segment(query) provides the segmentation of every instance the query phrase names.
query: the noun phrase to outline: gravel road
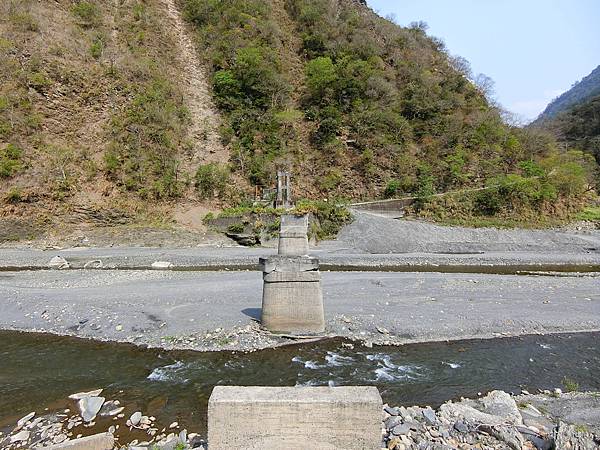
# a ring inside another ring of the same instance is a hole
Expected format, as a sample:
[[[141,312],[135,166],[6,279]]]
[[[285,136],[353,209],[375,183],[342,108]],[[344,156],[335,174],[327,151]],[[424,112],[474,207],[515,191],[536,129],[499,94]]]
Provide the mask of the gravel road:
[[[72,270],[68,271],[0,272],[0,328],[39,331],[173,348],[190,348],[205,350],[262,348],[290,342],[261,332],[254,320],[260,316],[262,280],[259,272],[106,271]],[[600,277],[595,274],[554,277],[546,276],[416,273],[324,272],[323,281],[328,335],[348,337],[376,343],[399,343],[555,332],[568,332],[600,329]]]
[[[311,249],[311,255],[318,257],[324,268],[334,270],[412,270],[416,267],[434,271],[441,266],[465,267],[463,271],[490,271],[490,267],[511,266],[516,270],[536,269],[554,270],[553,266],[598,266],[586,269],[596,270],[600,265],[600,231],[569,233],[557,231],[470,229],[458,227],[443,227],[423,222],[389,219],[356,212],[354,222],[343,229],[337,240],[323,242]],[[67,260],[71,268],[95,267],[132,269],[149,268],[156,261],[171,262],[176,269],[211,269],[215,270],[255,268],[259,257],[273,254],[276,250],[272,248],[249,248],[236,246],[210,245],[204,243],[198,246],[183,248],[118,247],[102,248],[77,247],[60,249],[0,248],[0,269],[47,268],[52,257],[61,256]],[[569,271],[587,270],[583,268],[566,267]]]

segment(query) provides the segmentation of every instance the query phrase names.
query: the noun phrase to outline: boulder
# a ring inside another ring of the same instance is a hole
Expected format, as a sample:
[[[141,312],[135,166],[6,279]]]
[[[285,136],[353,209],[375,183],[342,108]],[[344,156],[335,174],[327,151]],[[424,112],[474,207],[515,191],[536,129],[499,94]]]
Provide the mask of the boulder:
[[[491,392],[480,400],[482,406],[483,412],[494,416],[498,416],[515,425],[522,425],[523,421],[516,403],[511,395],[503,391],[496,391]]]
[[[91,422],[96,416],[104,403],[105,399],[104,397],[85,397],[78,401],[78,405],[81,413],[81,416],[85,422]]]

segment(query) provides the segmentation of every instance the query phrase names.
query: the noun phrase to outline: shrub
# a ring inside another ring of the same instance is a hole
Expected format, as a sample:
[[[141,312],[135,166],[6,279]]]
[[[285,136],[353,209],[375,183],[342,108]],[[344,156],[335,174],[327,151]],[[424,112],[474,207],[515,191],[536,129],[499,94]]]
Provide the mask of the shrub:
[[[201,165],[197,170],[195,176],[195,188],[202,198],[210,198],[216,195],[221,196],[225,194],[229,177],[229,169],[225,166],[214,163],[210,163],[205,165]]]
[[[351,214],[347,207],[342,203],[334,200],[330,202],[326,201],[318,201],[302,200],[297,203],[294,212],[300,214],[312,213],[318,219],[318,227],[314,231],[318,239],[332,238],[336,236],[344,225],[351,222],[352,218]]]
[[[8,178],[12,176],[22,168],[22,157],[23,153],[21,149],[10,143],[8,146],[0,150],[0,178]]]
[[[102,56],[104,49],[105,45],[104,40],[101,36],[97,36],[92,43],[90,47],[90,53],[93,58],[98,59]]]
[[[27,12],[22,12],[11,15],[10,18],[11,22],[17,26],[24,31],[30,31],[35,32],[39,31],[39,25],[36,19],[32,15]]]
[[[388,199],[391,198],[395,197],[398,193],[401,187],[401,183],[399,180],[393,179],[387,183],[383,193],[384,198]]]
[[[243,233],[245,229],[245,225],[242,223],[236,223],[228,226],[227,231],[230,233],[236,234]]]
[[[71,10],[78,20],[79,25],[86,27],[94,27],[100,25],[101,21],[101,13],[100,9],[96,4],[89,1],[83,0],[73,5]]]
[[[22,192],[20,188],[16,187],[12,187],[6,194],[4,198],[7,203],[15,204],[20,202],[22,199]]]
[[[563,386],[564,386],[566,391],[569,392],[575,392],[579,390],[579,385],[576,381],[565,376],[562,381]]]
[[[181,191],[181,183],[178,176],[179,163],[177,159],[178,146],[183,145],[185,128],[188,120],[187,111],[182,104],[182,98],[168,81],[153,73],[150,80],[135,85],[137,91],[124,111],[114,116],[111,121],[112,141],[104,160],[104,169],[107,174],[126,190],[135,192],[143,198],[151,198],[160,199],[177,197]]]
[[[330,57],[320,57],[308,62],[306,66],[306,83],[309,95],[318,103],[326,103],[330,96],[332,96],[334,92],[334,84],[337,79],[336,69]]]
[[[28,75],[28,84],[33,88],[39,91],[43,91],[46,88],[51,85],[51,81],[48,77],[44,72],[38,71],[39,72],[34,72]]]

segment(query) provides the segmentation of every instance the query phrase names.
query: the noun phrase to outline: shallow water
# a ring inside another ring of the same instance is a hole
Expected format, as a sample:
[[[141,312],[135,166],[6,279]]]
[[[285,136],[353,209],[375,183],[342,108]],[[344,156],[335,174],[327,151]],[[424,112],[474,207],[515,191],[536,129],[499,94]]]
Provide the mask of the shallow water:
[[[349,347],[346,341],[333,340],[250,353],[230,352],[205,353],[140,349],[130,345],[105,343],[47,335],[10,332],[0,332],[0,429],[14,424],[17,419],[31,411],[41,412],[45,407],[60,408],[69,405],[65,397],[75,392],[103,387],[106,398],[122,400],[128,414],[138,409],[166,423],[176,420],[193,431],[204,432],[206,425],[206,405],[214,385],[272,385],[276,386],[313,385],[376,385],[385,401],[395,405],[438,405],[449,399],[471,396],[494,389],[518,392],[522,387],[532,391],[560,386],[565,375],[578,382],[581,390],[600,390],[600,333],[540,336],[408,345],[401,347]]]

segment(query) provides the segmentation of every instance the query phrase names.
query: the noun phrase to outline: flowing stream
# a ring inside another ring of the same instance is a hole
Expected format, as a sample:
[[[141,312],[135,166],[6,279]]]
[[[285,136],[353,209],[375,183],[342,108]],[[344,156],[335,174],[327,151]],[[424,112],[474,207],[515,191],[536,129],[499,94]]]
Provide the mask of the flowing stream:
[[[565,376],[576,381],[582,390],[600,390],[600,332],[406,345],[401,347],[365,347],[340,340],[332,340],[249,353],[233,352],[200,353],[188,351],[167,351],[48,335],[0,331],[0,430],[14,425],[17,419],[29,412],[68,407],[67,395],[102,387],[107,399],[119,399],[127,408],[126,413],[140,410],[167,423],[174,420],[196,432],[205,432],[207,402],[213,387],[220,384],[292,386],[343,385],[376,385],[384,400],[394,405],[438,405],[449,399],[476,395],[494,389],[518,392],[522,387],[532,391],[560,386]]]

